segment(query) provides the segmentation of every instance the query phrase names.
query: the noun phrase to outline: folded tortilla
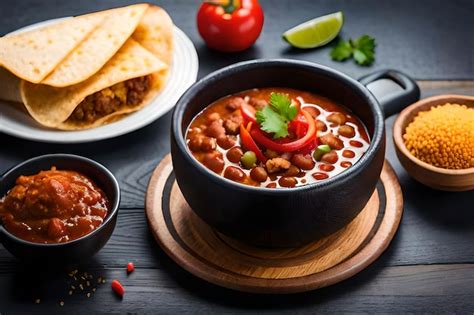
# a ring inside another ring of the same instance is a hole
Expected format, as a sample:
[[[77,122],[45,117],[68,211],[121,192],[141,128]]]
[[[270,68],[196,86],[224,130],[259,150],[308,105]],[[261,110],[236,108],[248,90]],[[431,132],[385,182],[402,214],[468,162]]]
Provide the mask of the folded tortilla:
[[[48,127],[66,130],[83,129],[99,126],[118,116],[138,110],[150,102],[162,88],[168,67],[165,63],[160,60],[130,37],[116,54],[111,58],[101,70],[85,81],[78,84],[62,88],[58,88],[42,84],[33,84],[23,80],[20,85],[21,98],[31,116],[41,124]],[[145,97],[138,105],[130,106],[125,103],[112,113],[99,118],[91,123],[77,121],[69,118],[77,106],[88,96],[121,82],[151,74],[152,85]]]
[[[34,83],[38,83],[43,79],[78,45],[100,24],[104,17],[103,15],[86,15],[69,19],[37,29],[17,34],[8,35],[0,38],[0,64],[18,77]]]
[[[73,85],[81,82],[89,78],[102,68],[109,59],[115,54],[134,31],[148,7],[148,4],[138,4],[90,14],[106,16],[97,28],[92,31],[90,35],[75,48],[41,83],[57,87],[63,87]]]
[[[168,65],[171,65],[173,54],[174,37],[173,34],[173,24],[172,20],[165,10],[157,6],[151,5],[149,7],[140,21],[132,36],[139,43]]]

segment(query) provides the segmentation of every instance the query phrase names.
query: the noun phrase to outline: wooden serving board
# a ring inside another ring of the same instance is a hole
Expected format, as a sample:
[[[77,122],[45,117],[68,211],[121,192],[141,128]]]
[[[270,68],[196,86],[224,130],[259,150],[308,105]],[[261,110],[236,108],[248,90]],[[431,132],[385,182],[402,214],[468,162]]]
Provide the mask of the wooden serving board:
[[[320,240],[298,248],[274,249],[254,247],[225,236],[213,229],[199,218],[187,204],[176,183],[172,167],[171,159],[168,154],[157,166],[151,178],[146,195],[146,212],[151,231],[161,247],[175,262],[193,274],[212,283],[236,290],[258,293],[291,293],[302,292],[327,286],[351,277],[362,270],[380,256],[390,243],[398,227],[403,211],[403,198],[397,178],[389,163],[385,162],[379,183],[367,205],[355,219],[345,227],[335,233]]]

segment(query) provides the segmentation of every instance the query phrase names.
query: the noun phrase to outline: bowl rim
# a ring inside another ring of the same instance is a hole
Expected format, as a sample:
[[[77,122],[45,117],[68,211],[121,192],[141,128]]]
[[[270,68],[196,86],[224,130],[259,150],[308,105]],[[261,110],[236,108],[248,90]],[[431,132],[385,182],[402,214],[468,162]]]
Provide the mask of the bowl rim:
[[[408,150],[402,137],[404,130],[402,130],[405,123],[407,125],[411,122],[407,122],[410,116],[415,115],[422,111],[426,111],[430,109],[419,109],[422,107],[427,105],[431,102],[435,102],[438,103],[431,106],[436,106],[445,104],[448,99],[468,100],[474,102],[474,96],[451,94],[443,94],[424,98],[414,103],[402,110],[394,122],[392,136],[395,145],[400,152],[413,163],[422,168],[430,172],[442,175],[458,176],[474,174],[474,167],[463,169],[448,169],[434,166],[421,160],[416,157]]]
[[[385,137],[385,128],[383,110],[377,100],[367,88],[360,82],[339,71],[323,65],[306,61],[287,59],[257,59],[235,63],[215,71],[194,83],[181,97],[178,101],[172,115],[172,120],[171,135],[176,142],[178,150],[180,150],[187,162],[194,166],[199,172],[221,186],[245,192],[272,195],[290,195],[294,193],[327,187],[337,182],[345,180],[355,173],[362,167],[369,164],[375,157]],[[232,181],[211,171],[194,158],[188,148],[181,127],[184,114],[190,101],[204,88],[236,72],[261,68],[262,67],[292,67],[310,69],[342,82],[351,87],[361,97],[365,100],[368,107],[374,120],[374,131],[368,149],[360,159],[354,165],[342,172],[334,176],[320,182],[316,182],[289,188],[282,188],[276,189],[264,187],[256,187]]]
[[[29,246],[48,247],[63,247],[78,243],[96,234],[112,221],[118,212],[120,203],[120,189],[119,184],[113,173],[100,163],[89,158],[73,154],[63,153],[54,153],[52,154],[47,154],[34,157],[11,167],[0,176],[0,181],[2,181],[13,172],[39,160],[46,159],[58,158],[62,159],[79,160],[88,164],[105,174],[108,179],[111,182],[113,189],[116,193],[114,200],[109,200],[112,206],[106,217],[105,221],[97,228],[89,233],[71,241],[60,243],[50,243],[46,244],[33,242],[23,239],[11,233],[0,223],[0,233],[3,233],[6,237],[10,238],[16,242]]]

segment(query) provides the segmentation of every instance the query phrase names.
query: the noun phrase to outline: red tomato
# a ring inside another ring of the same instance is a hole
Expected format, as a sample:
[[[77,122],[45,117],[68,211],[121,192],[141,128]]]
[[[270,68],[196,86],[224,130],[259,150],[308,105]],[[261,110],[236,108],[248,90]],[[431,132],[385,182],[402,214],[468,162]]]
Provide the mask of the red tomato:
[[[216,0],[212,1],[204,1],[199,9],[197,17],[197,24],[199,32],[201,36],[209,47],[224,52],[235,52],[244,50],[248,48],[256,41],[260,34],[264,23],[264,16],[263,11],[257,0],[233,0],[223,1]]]

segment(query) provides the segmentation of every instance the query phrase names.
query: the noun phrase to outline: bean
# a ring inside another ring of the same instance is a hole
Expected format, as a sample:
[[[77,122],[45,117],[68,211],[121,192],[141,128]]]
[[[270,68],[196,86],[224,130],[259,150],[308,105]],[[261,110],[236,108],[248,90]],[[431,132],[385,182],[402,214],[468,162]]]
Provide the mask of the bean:
[[[240,124],[242,123],[242,119],[236,118],[232,118],[230,119],[225,119],[223,125],[227,134],[231,135],[235,135],[239,134]]]
[[[221,135],[223,135],[225,134],[225,130],[220,121],[213,121],[208,127],[206,131],[206,134],[211,137],[217,138]]]
[[[296,154],[295,153],[291,159],[291,162],[298,167],[304,170],[309,170],[313,168],[315,164],[315,163],[310,155]]]
[[[224,177],[234,181],[240,182],[244,180],[245,178],[245,174],[240,168],[233,166],[229,166],[225,169],[224,173]]]
[[[276,188],[276,183],[273,182],[266,185],[268,186],[265,187],[270,188]]]
[[[320,164],[319,167],[319,169],[326,172],[330,172],[330,171],[334,170],[335,167],[333,165],[327,164]]]
[[[340,163],[340,166],[344,168],[348,168],[348,167],[352,166],[352,163],[348,161],[344,161]]]
[[[284,176],[296,176],[300,173],[300,169],[296,166],[295,165],[291,165],[288,170],[285,171]]]
[[[209,113],[206,117],[206,121],[209,125],[212,122],[220,119],[220,114],[216,112],[211,112],[213,113]]]
[[[198,128],[202,131],[200,132],[205,132],[207,129],[207,125],[203,124],[201,124]]]
[[[202,136],[195,136],[191,138],[188,144],[189,147],[191,151],[195,152],[199,152],[201,149],[202,142],[203,138]]]
[[[295,187],[297,183],[297,180],[293,177],[281,177],[278,182],[279,182],[280,186],[285,187]]]
[[[345,115],[341,113],[337,112],[330,114],[327,118],[328,121],[336,124],[337,125],[341,125],[345,124],[346,120],[347,120]]]
[[[315,118],[320,115],[320,110],[315,107],[310,106],[306,106],[301,109],[303,109],[307,112],[314,118]]]
[[[201,128],[197,127],[193,127],[195,128],[190,128],[188,131],[188,137],[191,138],[201,133]]]
[[[269,159],[275,158],[280,156],[279,155],[276,151],[275,151],[268,149],[266,149],[265,154],[265,156]]]
[[[214,151],[216,152],[208,153],[204,156],[203,163],[208,168],[216,173],[221,173],[224,167],[224,161],[221,153],[216,151]]]
[[[356,147],[363,147],[363,144],[360,142],[355,140],[351,140],[349,143],[351,146]]]
[[[333,149],[339,150],[343,148],[344,146],[343,141],[338,138],[330,132],[320,137],[320,140],[322,144],[326,144],[330,146]]]
[[[333,150],[328,153],[324,154],[321,158],[321,161],[326,162],[332,164],[336,163],[338,159],[338,156],[336,151]]]
[[[343,125],[338,128],[338,134],[345,137],[350,138],[354,137],[355,135],[355,131],[353,127],[348,125]]]
[[[249,104],[253,106],[258,110],[262,109],[268,104],[266,100],[253,97],[252,96],[249,100]]]
[[[217,144],[222,148],[226,150],[229,149],[235,145],[236,141],[232,136],[231,136],[222,135],[217,138]]]
[[[247,169],[249,169],[255,166],[257,162],[257,158],[255,153],[252,151],[248,151],[244,153],[240,160],[241,160],[242,165]]]
[[[330,176],[328,174],[320,172],[315,172],[317,173],[312,174],[312,177],[317,180],[321,180],[326,179]]]
[[[326,125],[323,121],[320,120],[316,120],[316,126],[318,131],[325,131],[327,130],[327,126]]]
[[[229,111],[233,111],[240,108],[243,103],[245,103],[244,99],[241,97],[234,97],[229,99],[227,104],[225,106]]]
[[[263,182],[267,180],[268,176],[268,175],[266,171],[263,167],[255,167],[251,170],[250,175],[250,177],[254,180],[258,182]]]
[[[233,147],[228,151],[226,155],[228,160],[231,162],[235,163],[239,163],[242,156],[243,156],[243,152],[241,148],[239,147]]]
[[[346,158],[352,158],[356,155],[355,154],[353,151],[349,150],[345,150],[342,152],[342,156]]]
[[[216,147],[216,144],[215,139],[208,137],[203,137],[201,145],[201,150],[205,152],[209,152],[213,151]]]

